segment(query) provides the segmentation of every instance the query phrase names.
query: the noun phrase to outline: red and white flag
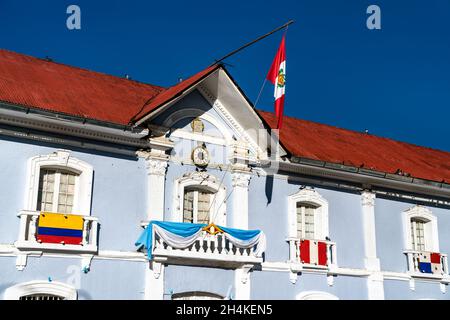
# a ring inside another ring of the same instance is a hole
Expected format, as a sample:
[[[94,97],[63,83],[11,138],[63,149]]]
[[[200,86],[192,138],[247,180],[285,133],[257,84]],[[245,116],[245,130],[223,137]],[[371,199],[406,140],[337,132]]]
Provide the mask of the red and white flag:
[[[300,245],[300,257],[301,263],[325,266],[328,265],[327,256],[327,245],[325,242],[313,240],[301,240]]]
[[[275,113],[278,119],[277,129],[281,129],[282,121],[284,104],[285,88],[286,66],[285,41],[285,34],[283,37],[271,67],[267,75],[267,79],[274,85],[275,109]]]

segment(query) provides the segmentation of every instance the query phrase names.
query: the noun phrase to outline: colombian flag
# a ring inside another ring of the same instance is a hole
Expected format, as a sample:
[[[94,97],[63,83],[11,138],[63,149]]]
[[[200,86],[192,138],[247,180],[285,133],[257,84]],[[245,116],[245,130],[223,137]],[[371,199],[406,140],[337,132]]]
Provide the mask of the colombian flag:
[[[39,218],[37,232],[37,241],[44,243],[59,243],[79,245],[82,243],[83,227],[83,217],[79,215],[49,213],[41,212]]]

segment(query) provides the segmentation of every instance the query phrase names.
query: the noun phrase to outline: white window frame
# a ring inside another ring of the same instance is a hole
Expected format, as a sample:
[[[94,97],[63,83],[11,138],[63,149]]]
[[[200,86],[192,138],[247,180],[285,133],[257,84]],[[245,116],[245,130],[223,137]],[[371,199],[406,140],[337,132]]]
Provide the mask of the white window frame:
[[[4,300],[19,300],[21,297],[36,294],[45,294],[54,295],[62,297],[67,300],[77,300],[77,290],[73,287],[64,283],[59,282],[37,281],[29,281],[31,282],[21,283],[13,286],[6,289],[4,293]]]
[[[296,296],[296,300],[339,300],[339,298],[331,293],[319,291],[306,291],[300,293]]]
[[[319,194],[316,190],[307,187],[307,188],[302,189],[288,197],[288,217],[289,229],[288,227],[289,238],[297,239],[297,204],[302,203],[316,207],[314,215],[314,236],[315,240],[325,240],[329,235],[328,208],[328,201]]]
[[[425,251],[435,252],[439,252],[439,243],[438,230],[437,217],[433,215],[431,210],[423,206],[417,205],[408,209],[403,212],[404,245],[406,250],[415,250],[412,246],[411,221],[413,219],[417,219],[425,221],[424,227],[425,247]]]
[[[172,300],[223,300],[226,299],[222,296],[218,294],[210,292],[202,291],[190,291],[188,292],[183,292],[175,294],[172,295]]]
[[[226,226],[226,205],[225,201],[226,195],[226,189],[223,185],[220,186],[216,178],[212,174],[205,172],[191,172],[176,180],[174,184],[174,190],[173,209],[174,215],[171,219],[176,222],[183,222],[183,215],[184,195],[185,189],[194,187],[196,188],[215,193],[216,194],[211,195],[213,203],[212,202],[210,213],[210,219],[215,216],[214,223],[219,225]]]
[[[72,156],[68,150],[58,150],[52,154],[35,156],[28,161],[27,187],[25,200],[25,210],[33,211],[37,211],[38,203],[39,181],[41,169],[51,169],[69,171],[77,174],[75,181],[75,189],[74,202],[71,214],[76,214],[88,216],[91,214],[92,185],[93,181],[93,167],[87,163]]]

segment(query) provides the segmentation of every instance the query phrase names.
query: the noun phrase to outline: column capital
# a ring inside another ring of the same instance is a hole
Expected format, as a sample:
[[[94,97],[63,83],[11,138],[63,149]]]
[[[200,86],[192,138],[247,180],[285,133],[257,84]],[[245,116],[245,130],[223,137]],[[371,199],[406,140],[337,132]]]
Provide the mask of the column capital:
[[[375,199],[376,197],[375,193],[372,192],[367,190],[365,190],[361,192],[361,204],[364,206],[368,206],[373,207],[375,204]]]
[[[168,164],[168,161],[164,159],[152,158],[147,158],[146,161],[148,173],[150,175],[156,175],[165,176]]]
[[[251,176],[249,173],[245,172],[233,172],[232,175],[232,186],[235,187],[241,187],[248,188],[250,182]]]

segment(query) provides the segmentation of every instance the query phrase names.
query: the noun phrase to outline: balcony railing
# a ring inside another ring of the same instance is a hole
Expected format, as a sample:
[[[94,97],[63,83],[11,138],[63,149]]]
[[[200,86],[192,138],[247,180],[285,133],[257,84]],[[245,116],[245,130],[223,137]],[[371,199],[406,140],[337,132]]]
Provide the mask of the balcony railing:
[[[308,254],[302,254],[301,250],[302,246],[302,241],[306,241],[305,240],[296,238],[289,238],[287,241],[289,242],[290,254],[290,262],[296,264],[300,264],[302,269],[322,269],[327,270],[333,268],[337,266],[336,243],[330,241],[320,240],[307,240],[311,244],[308,249],[309,250]],[[324,253],[320,252],[319,246],[321,246],[324,245],[325,251]],[[305,246],[302,247],[306,250]]]
[[[16,247],[21,250],[31,250],[54,251],[67,251],[89,253],[93,253],[97,252],[97,243],[98,221],[97,217],[83,216],[83,223],[82,240],[80,244],[64,244],[64,242],[58,243],[45,243],[38,241],[36,237],[37,236],[38,220],[41,212],[22,210],[18,215],[20,218],[20,226],[19,237],[15,244]]]
[[[258,243],[250,248],[239,248],[226,238],[223,233],[212,234],[203,230],[193,244],[186,248],[175,248],[170,245],[153,230],[152,243],[152,251],[153,259],[158,262],[166,262],[197,265],[212,265],[228,267],[237,264],[259,264],[264,260],[260,257],[257,257],[255,253]],[[146,228],[149,223],[142,223],[142,226]]]
[[[407,257],[407,262],[408,272],[413,276],[431,278],[442,278],[448,275],[448,259],[447,254],[429,252],[425,251],[408,250],[404,251]]]

